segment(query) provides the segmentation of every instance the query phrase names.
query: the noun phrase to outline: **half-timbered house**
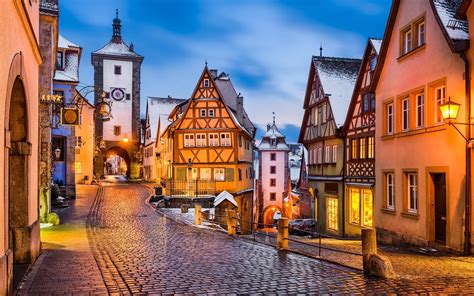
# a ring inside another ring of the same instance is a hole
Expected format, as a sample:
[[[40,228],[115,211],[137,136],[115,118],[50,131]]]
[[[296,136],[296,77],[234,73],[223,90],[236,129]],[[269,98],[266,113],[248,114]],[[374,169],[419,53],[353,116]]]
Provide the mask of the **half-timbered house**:
[[[344,206],[343,170],[344,156],[344,145],[341,128],[344,122],[360,66],[361,60],[344,58],[312,56],[310,69],[304,103],[305,110],[299,138],[299,142],[304,144],[309,153],[308,178],[309,189],[315,199],[315,217],[318,222],[319,229],[323,232],[343,236]]]
[[[375,94],[370,92],[370,88],[381,44],[381,39],[369,39],[367,43],[359,73],[343,129],[345,137],[345,186],[345,206],[346,204],[345,230],[346,234],[352,236],[359,236],[362,227],[374,227],[373,214],[373,200],[375,181]]]
[[[233,195],[238,205],[238,212],[241,219],[247,221],[251,220],[254,173],[253,166],[253,142],[255,134],[255,128],[243,108],[243,97],[236,92],[228,76],[224,72],[217,76],[217,71],[208,69],[206,65],[190,99],[185,101],[174,108],[169,117],[172,122],[168,127],[162,137],[165,143],[165,147],[163,156],[165,163],[167,179],[165,190],[166,195],[172,197],[205,197],[212,198],[224,190]]]

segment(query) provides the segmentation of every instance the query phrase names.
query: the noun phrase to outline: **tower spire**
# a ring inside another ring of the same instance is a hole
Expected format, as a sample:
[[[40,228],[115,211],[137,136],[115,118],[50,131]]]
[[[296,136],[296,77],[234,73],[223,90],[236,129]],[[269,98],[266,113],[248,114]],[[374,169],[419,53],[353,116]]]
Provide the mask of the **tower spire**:
[[[275,112],[272,112],[273,116],[273,125],[275,125]]]
[[[113,21],[113,34],[112,38],[113,42],[119,43],[121,40],[121,21],[119,18],[118,13],[118,9],[116,9],[116,16],[114,20]]]

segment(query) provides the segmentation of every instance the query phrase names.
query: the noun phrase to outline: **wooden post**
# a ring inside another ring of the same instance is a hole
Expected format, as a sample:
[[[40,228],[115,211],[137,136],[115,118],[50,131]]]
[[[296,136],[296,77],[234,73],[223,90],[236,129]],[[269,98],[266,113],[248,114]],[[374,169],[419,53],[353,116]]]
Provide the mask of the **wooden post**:
[[[278,227],[277,242],[277,249],[282,250],[287,250],[288,248],[288,224],[289,220],[286,218],[279,218],[278,220],[278,224],[277,229]]]
[[[195,225],[201,225],[201,205],[197,204],[196,203],[194,207],[195,209]]]
[[[227,230],[229,235],[235,235],[236,233],[236,228],[237,222],[235,218],[236,214],[234,210],[226,210],[227,216]]]
[[[362,247],[363,261],[363,268],[365,272],[370,273],[369,269],[369,260],[371,256],[377,254],[377,250],[376,233],[375,229],[362,229],[361,232]]]

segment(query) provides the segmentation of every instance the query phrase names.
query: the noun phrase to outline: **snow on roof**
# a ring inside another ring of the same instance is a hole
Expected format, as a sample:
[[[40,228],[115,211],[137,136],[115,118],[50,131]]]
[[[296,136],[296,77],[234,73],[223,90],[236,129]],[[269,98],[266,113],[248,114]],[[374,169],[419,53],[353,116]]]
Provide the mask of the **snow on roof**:
[[[380,51],[382,43],[382,39],[374,38],[370,38],[370,40],[378,56],[380,53]]]
[[[347,111],[352,97],[353,91],[361,63],[360,59],[341,58],[313,56],[313,61],[324,91],[329,98],[332,112],[336,125],[339,126],[343,125],[345,120]]]
[[[463,0],[433,0],[434,5],[438,15],[446,30],[450,38],[454,40],[469,40],[469,35],[468,22],[464,20],[460,19],[456,17]]]
[[[58,47],[61,48],[66,49],[71,47],[75,47],[79,48],[80,46],[72,42],[64,37],[60,34],[59,33],[58,42]]]
[[[226,191],[222,191],[215,199],[214,202],[214,207],[216,207],[221,203],[226,200],[227,200],[231,203],[237,207],[238,207],[238,205],[233,196],[233,195]]]
[[[267,131],[262,137],[262,139],[258,147],[259,150],[290,150],[285,140],[285,136],[281,133],[275,123],[272,124],[267,126]],[[276,145],[272,145],[272,140],[276,140]]]
[[[55,72],[54,80],[72,82],[79,82],[79,53],[77,52],[67,52],[65,55],[64,65],[64,69],[60,70],[58,68]]]
[[[100,49],[93,52],[94,54],[115,55],[122,56],[137,57],[141,57],[140,55],[131,50],[129,46],[124,42],[120,38],[120,42],[116,42],[112,41],[112,40],[103,47]]]
[[[155,141],[157,135],[158,123],[160,123],[160,135],[167,127],[170,123],[168,120],[169,115],[176,105],[184,101],[184,99],[173,98],[169,97],[164,98],[160,97],[147,97],[147,116],[149,119],[149,124],[151,131],[151,141]]]

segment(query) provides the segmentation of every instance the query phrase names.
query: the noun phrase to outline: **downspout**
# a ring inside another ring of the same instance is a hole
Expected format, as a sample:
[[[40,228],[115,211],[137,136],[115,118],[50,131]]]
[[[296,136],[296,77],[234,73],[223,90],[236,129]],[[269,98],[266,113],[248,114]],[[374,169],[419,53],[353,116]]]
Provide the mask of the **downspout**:
[[[463,254],[466,256],[470,255],[471,247],[471,146],[469,141],[466,146],[466,173],[465,192],[466,190],[465,199],[465,220],[464,243],[464,247]],[[466,137],[470,142],[471,136],[471,107],[470,103],[471,99],[471,80],[470,63],[465,51],[460,53],[460,56],[463,61],[465,65],[465,87],[466,113],[466,121],[469,125],[466,126]]]

